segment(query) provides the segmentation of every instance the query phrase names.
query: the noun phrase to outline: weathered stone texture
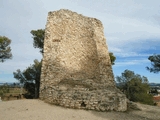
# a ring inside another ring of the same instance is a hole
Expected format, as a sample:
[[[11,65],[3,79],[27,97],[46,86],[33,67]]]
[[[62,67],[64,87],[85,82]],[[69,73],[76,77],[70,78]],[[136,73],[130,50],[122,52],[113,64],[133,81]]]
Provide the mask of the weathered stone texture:
[[[48,17],[45,33],[44,48],[44,53],[42,65],[41,81],[40,90],[40,98],[48,102],[67,107],[74,108],[94,109],[103,111],[110,110],[125,111],[127,107],[126,102],[126,98],[120,91],[116,89],[109,56],[108,50],[106,44],[106,40],[104,36],[102,23],[98,20],[94,18],[89,18],[68,10],[61,10],[53,12],[49,12]]]

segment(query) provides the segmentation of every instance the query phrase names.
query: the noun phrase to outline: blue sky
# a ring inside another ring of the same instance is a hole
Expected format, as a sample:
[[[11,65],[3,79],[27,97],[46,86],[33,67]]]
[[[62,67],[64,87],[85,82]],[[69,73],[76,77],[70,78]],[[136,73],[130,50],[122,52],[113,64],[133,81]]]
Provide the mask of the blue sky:
[[[15,0],[0,0],[0,36],[6,36],[12,40],[11,46],[12,50],[13,57],[12,59],[0,64],[0,82],[17,82],[17,80],[13,78],[13,72],[19,69],[23,70],[31,64],[32,64],[34,59],[41,59],[42,57],[38,49],[33,48],[33,42],[32,37],[30,33],[31,30],[44,29],[46,24],[47,16],[49,11],[55,11],[61,9],[68,9],[83,15],[99,19],[103,23],[105,36],[107,40],[109,51],[113,52],[117,59],[113,67],[113,71],[115,76],[120,75],[124,70],[128,69],[148,78],[149,82],[153,82],[160,83],[160,74],[155,74],[150,72],[146,70],[146,66],[150,66],[150,62],[147,57],[153,54],[160,54],[160,0],[95,0]]]

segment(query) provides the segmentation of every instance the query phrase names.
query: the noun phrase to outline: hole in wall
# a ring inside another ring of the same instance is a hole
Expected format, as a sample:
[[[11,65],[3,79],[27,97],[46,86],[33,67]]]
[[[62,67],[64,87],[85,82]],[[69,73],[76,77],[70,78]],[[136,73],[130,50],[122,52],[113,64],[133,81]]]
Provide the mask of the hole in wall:
[[[81,107],[86,107],[86,105],[83,101],[81,104]]]

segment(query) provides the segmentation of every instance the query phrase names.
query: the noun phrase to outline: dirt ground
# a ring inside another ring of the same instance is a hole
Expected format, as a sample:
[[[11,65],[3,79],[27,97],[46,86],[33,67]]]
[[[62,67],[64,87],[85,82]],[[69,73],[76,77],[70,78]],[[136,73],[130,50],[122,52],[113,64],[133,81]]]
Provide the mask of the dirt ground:
[[[126,112],[113,112],[115,111],[109,112],[98,112],[89,110],[85,110],[73,109],[65,108],[58,106],[47,104],[40,100],[29,100],[24,99],[20,100],[4,101],[0,102],[0,120],[160,120],[160,107],[155,106],[151,106],[139,104],[137,105],[142,109],[140,110],[130,110]]]
[[[157,106],[159,106],[160,108],[160,102],[157,102]]]

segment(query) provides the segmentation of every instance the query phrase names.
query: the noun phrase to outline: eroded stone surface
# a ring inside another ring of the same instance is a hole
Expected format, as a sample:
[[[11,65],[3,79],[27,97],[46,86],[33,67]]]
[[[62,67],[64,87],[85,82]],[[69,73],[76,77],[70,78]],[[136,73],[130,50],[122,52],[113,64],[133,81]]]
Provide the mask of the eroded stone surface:
[[[42,65],[41,81],[40,90],[40,99],[44,100],[48,102],[67,107],[74,108],[79,108],[99,110],[104,111],[108,110],[125,111],[127,108],[127,101],[125,96],[120,91],[116,89],[109,56],[108,49],[106,45],[106,40],[104,36],[102,23],[98,19],[86,17],[71,11],[62,9],[58,11],[53,12],[49,12],[45,32],[44,49],[44,53]]]

